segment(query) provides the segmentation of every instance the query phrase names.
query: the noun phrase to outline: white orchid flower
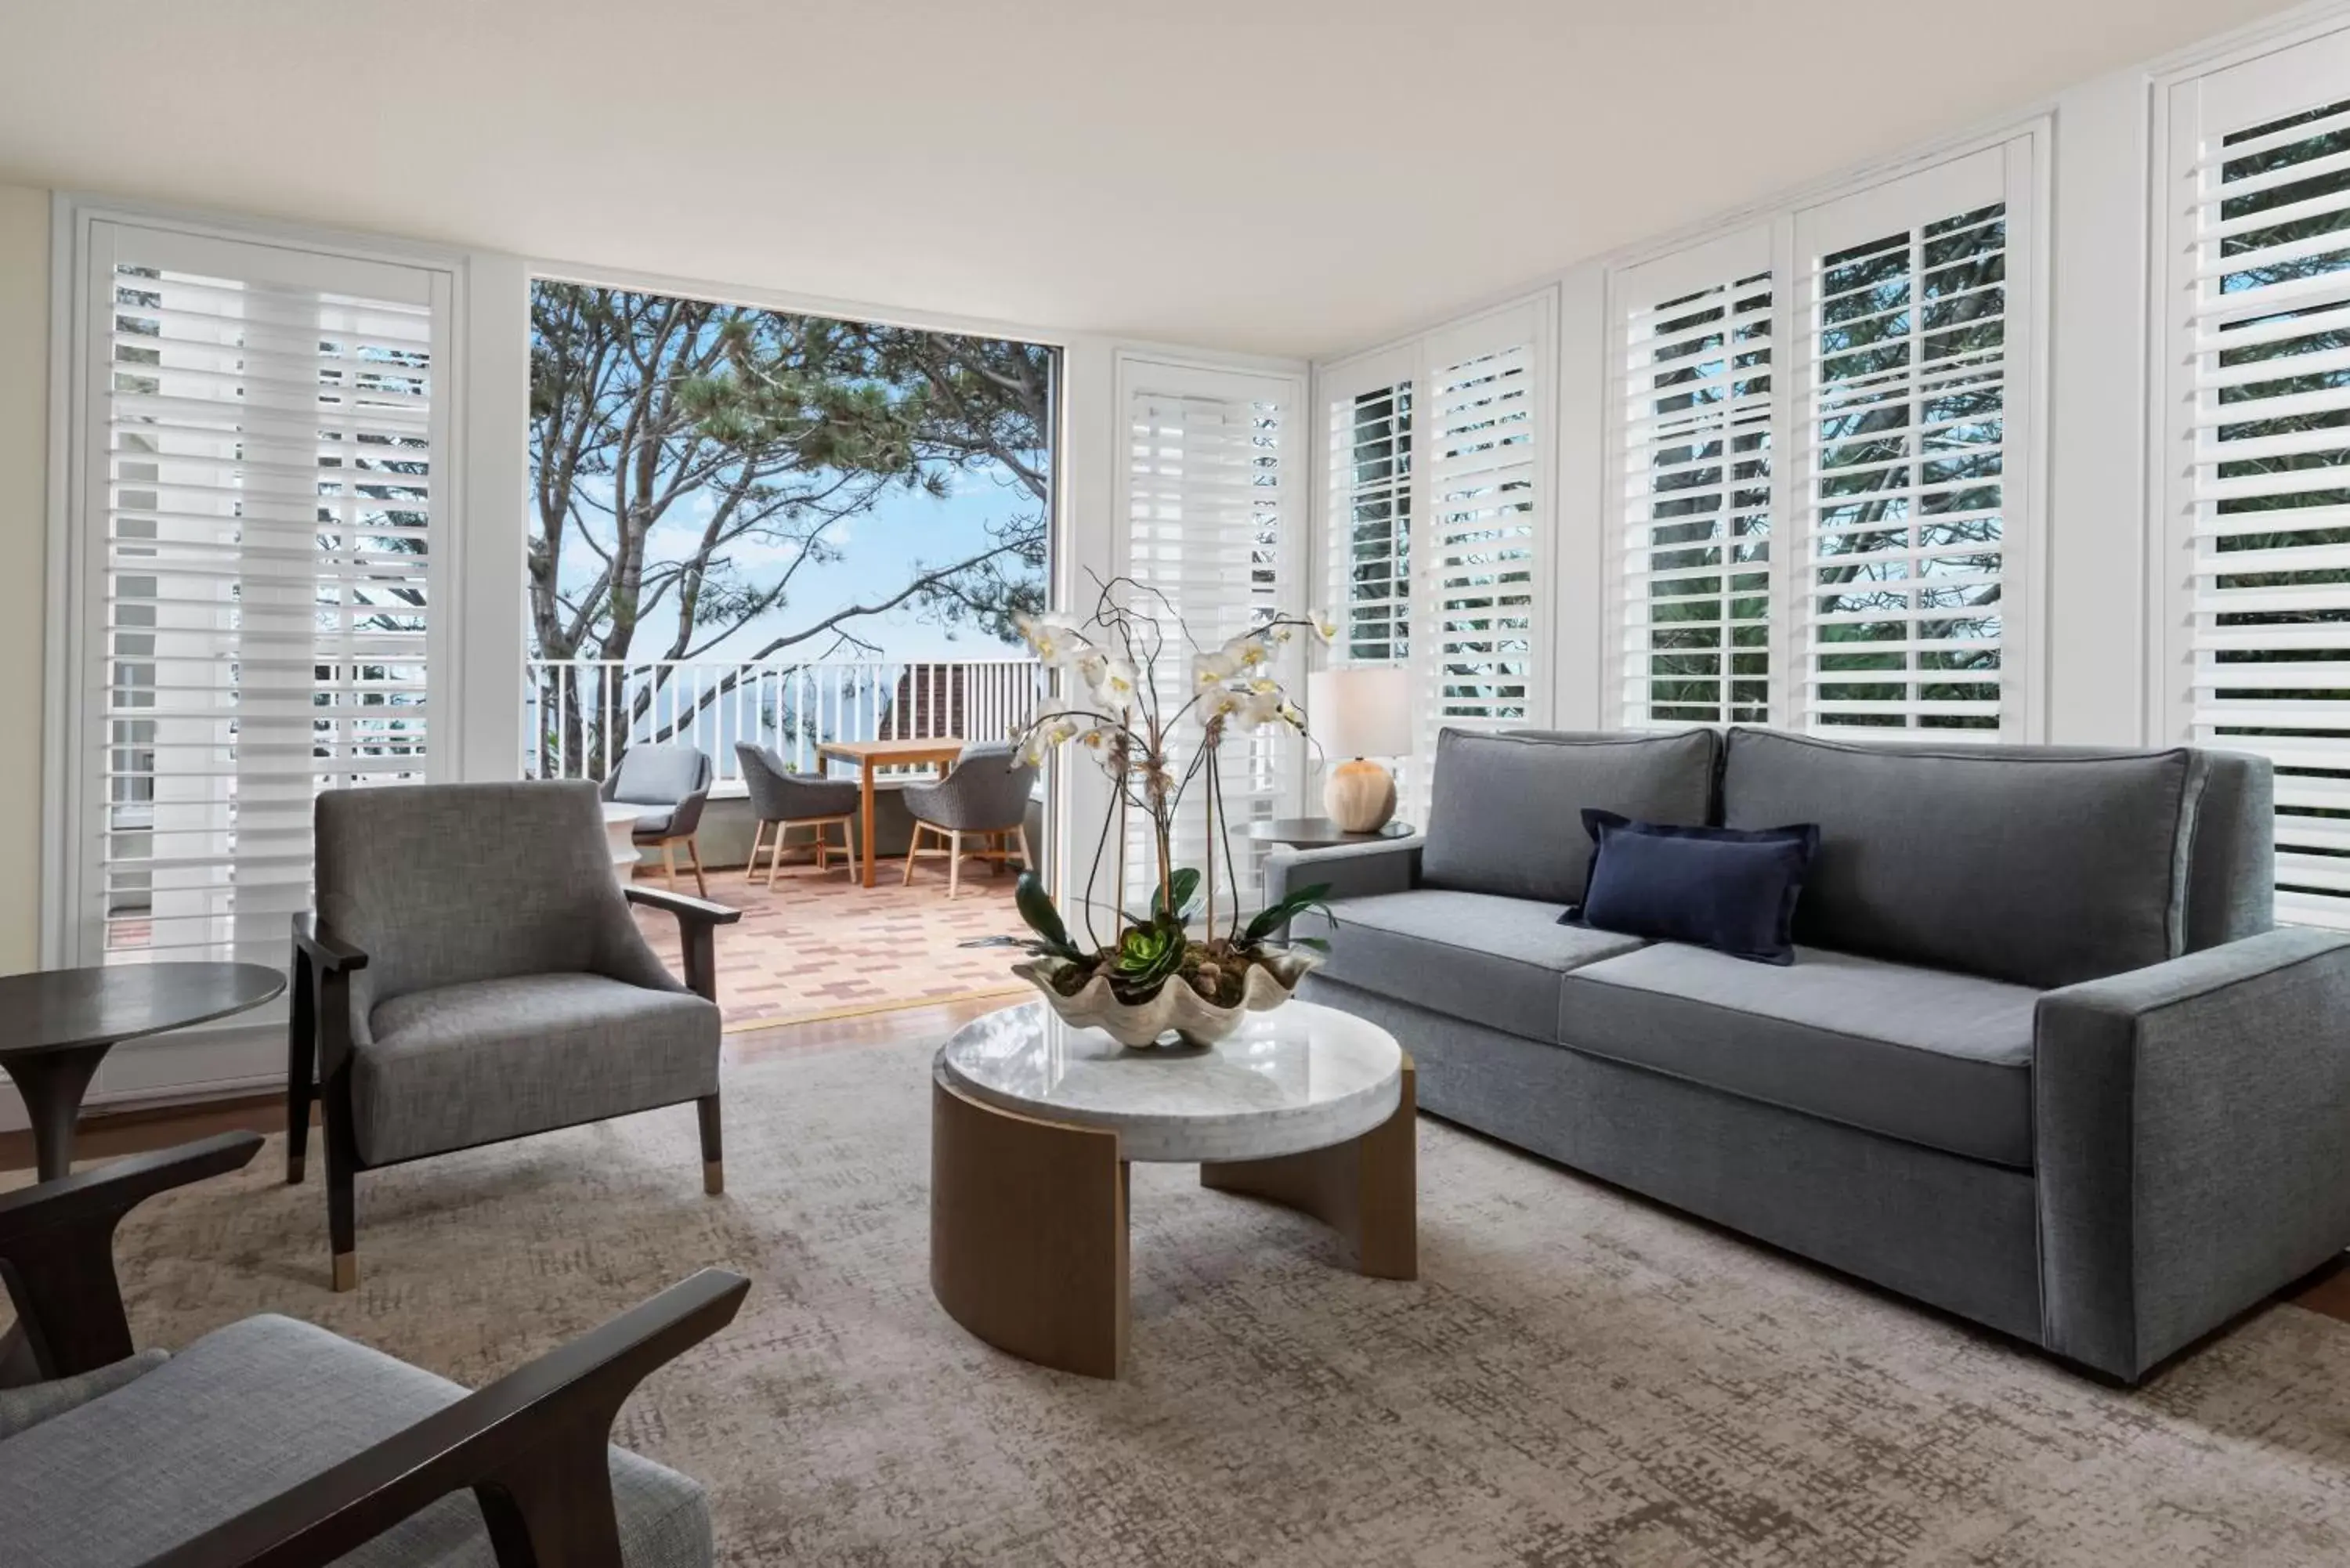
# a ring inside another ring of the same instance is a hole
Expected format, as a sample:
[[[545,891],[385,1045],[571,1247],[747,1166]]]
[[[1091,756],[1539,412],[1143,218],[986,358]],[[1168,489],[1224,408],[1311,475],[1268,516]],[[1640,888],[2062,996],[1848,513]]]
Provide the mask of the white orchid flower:
[[[1340,630],[1336,618],[1326,611],[1316,609],[1308,611],[1307,618],[1317,638],[1326,644],[1333,642]]]
[[[1232,639],[1222,645],[1222,653],[1232,659],[1243,670],[1253,669],[1267,663],[1270,659],[1270,649],[1263,638],[1253,634],[1244,634]]]
[[[1227,687],[1217,687],[1202,699],[1200,711],[1202,722],[1229,717],[1241,711],[1247,701],[1241,691]]]
[[[1195,656],[1192,662],[1194,691],[1205,692],[1237,676],[1241,670],[1237,659],[1223,651],[1201,653]]]
[[[1089,686],[1098,687],[1110,665],[1110,659],[1107,652],[1097,648],[1088,646],[1072,660],[1072,666],[1081,680]]]
[[[1137,695],[1137,676],[1132,667],[1124,660],[1107,659],[1100,673],[1090,678],[1094,694],[1099,704],[1114,712],[1124,713],[1132,710]]]

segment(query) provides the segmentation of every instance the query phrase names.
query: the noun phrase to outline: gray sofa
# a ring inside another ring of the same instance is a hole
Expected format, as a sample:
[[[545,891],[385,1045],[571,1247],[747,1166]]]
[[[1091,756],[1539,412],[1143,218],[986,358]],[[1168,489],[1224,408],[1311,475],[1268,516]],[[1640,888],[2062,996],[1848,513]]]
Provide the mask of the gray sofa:
[[[2006,1333],[2127,1382],[2350,1244],[2350,936],[2272,926],[2273,786],[2266,760],[2212,751],[1843,744],[1757,729],[1660,734],[1444,733],[1423,837],[1273,856],[1265,896],[1329,882],[1338,929],[1309,916],[1295,932],[1332,936],[1333,953],[1302,994],[1383,1023],[1417,1058],[1419,1107]],[[1818,822],[1822,843],[1795,913],[1796,962],[1783,968],[1557,923],[1582,892],[1591,852],[1578,813],[1587,805],[1645,820],[1750,827]]]

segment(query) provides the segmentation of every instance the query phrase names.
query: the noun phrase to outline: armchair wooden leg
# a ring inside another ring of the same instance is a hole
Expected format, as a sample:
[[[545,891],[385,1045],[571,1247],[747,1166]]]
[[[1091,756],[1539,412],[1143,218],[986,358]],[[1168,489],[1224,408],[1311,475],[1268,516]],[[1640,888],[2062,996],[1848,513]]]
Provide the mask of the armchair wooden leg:
[[[961,860],[962,857],[962,836],[961,830],[948,830],[950,867],[950,882],[949,896],[951,900],[959,895]]]
[[[723,1176],[720,1094],[714,1093],[696,1100],[702,1159],[705,1193],[712,1196],[723,1195],[724,1186]]]
[[[697,887],[698,896],[706,899],[709,894],[704,869],[699,858],[698,835],[687,836],[685,841]]]
[[[859,869],[856,847],[856,838],[852,820],[847,817],[837,818],[842,838],[842,850],[853,882],[858,879]],[[817,831],[820,838],[823,831],[820,827]]]
[[[660,845],[667,888],[672,891],[676,890],[676,868],[674,857],[674,840],[663,839]]]
[[[338,1293],[355,1290],[358,1284],[355,1234],[355,1161],[348,1142],[348,1129],[339,1134],[330,1105],[327,1133],[328,1218],[329,1221],[332,1289]]]
[[[288,1027],[288,1057],[286,1106],[286,1182],[298,1185],[304,1180],[307,1143],[314,1092],[317,1031],[314,977],[309,961],[297,949],[292,961],[293,980]]]
[[[758,878],[758,860],[769,824],[764,819],[754,820],[754,829],[746,868],[745,883],[756,882]],[[770,858],[770,871],[771,877],[775,859],[779,858],[779,850]],[[779,827],[778,839],[780,844],[781,831]]]
[[[917,822],[914,826],[910,838],[906,855],[902,885],[910,887],[912,880],[915,863],[922,836],[927,825]]]
[[[1024,825],[1016,830],[1021,867],[1024,870],[1033,871],[1035,867]]]

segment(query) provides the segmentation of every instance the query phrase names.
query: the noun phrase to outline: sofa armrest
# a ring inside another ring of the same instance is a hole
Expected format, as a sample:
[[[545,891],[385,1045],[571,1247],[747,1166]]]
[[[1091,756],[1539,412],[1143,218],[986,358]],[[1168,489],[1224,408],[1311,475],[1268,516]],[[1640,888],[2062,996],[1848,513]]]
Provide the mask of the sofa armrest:
[[[1409,890],[1418,884],[1424,837],[1417,836],[1303,850],[1276,848],[1268,856],[1263,867],[1264,901],[1270,906],[1298,888],[1323,882],[1329,885],[1328,901]]]
[[[75,1376],[130,1356],[134,1351],[112,1259],[112,1238],[120,1220],[132,1209],[154,1194],[246,1166],[263,1145],[258,1133],[227,1133],[154,1153],[130,1157],[0,1197],[0,1268],[43,1378]]]
[[[2050,1350],[2127,1380],[2350,1246],[2350,936],[2283,928],[2139,970],[2049,992],[2038,1002],[2033,1077],[2035,1156],[2039,1188],[2043,1341]]]
[[[452,1491],[473,1490],[500,1562],[621,1568],[620,1542],[608,1469],[610,1428],[622,1403],[648,1374],[732,1322],[748,1288],[747,1279],[707,1268],[600,1327],[150,1562],[146,1568],[323,1568]]]

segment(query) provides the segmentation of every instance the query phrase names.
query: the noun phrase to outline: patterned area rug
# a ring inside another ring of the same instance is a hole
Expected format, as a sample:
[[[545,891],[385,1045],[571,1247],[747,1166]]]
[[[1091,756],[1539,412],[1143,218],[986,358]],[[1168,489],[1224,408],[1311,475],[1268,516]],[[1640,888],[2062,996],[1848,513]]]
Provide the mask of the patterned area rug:
[[[971,1340],[934,1306],[926,1274],[927,1042],[755,1061],[729,1080],[727,1196],[700,1196],[691,1111],[681,1108],[361,1178],[360,1292],[328,1293],[323,1189],[283,1188],[275,1142],[250,1171],[152,1201],[125,1223],[119,1245],[140,1343],[174,1344],[257,1308],[308,1318],[473,1384],[489,1378],[705,1263],[733,1266],[756,1282],[736,1324],[648,1382],[622,1414],[619,1439],[709,1482],[728,1563],[1331,1564],[2340,1563],[2350,1552],[2350,1324],[2274,1307],[2133,1393],[2104,1388],[2012,1347],[1433,1121],[1421,1123],[1422,1281],[1402,1285],[1353,1276],[1317,1226],[1279,1210],[1201,1189],[1189,1168],[1137,1168],[1134,1204],[1134,1328],[1128,1376],[1107,1384],[1029,1367]]]
[[[709,872],[710,897],[743,912],[742,919],[716,933],[720,998],[729,1031],[933,1003],[976,995],[1014,995],[1028,989],[1005,972],[1017,955],[1002,950],[962,948],[965,940],[1023,930],[1013,903],[1014,877],[967,860],[959,898],[949,899],[944,859],[919,861],[911,887],[902,884],[902,860],[881,860],[875,888],[865,888],[837,868],[822,875],[787,859],[772,893],[762,879],[749,883],[740,867]],[[679,967],[677,923],[669,914],[639,909],[639,923],[673,971]],[[645,885],[662,886],[659,874],[639,874]],[[691,876],[681,877],[681,891],[693,892]]]

